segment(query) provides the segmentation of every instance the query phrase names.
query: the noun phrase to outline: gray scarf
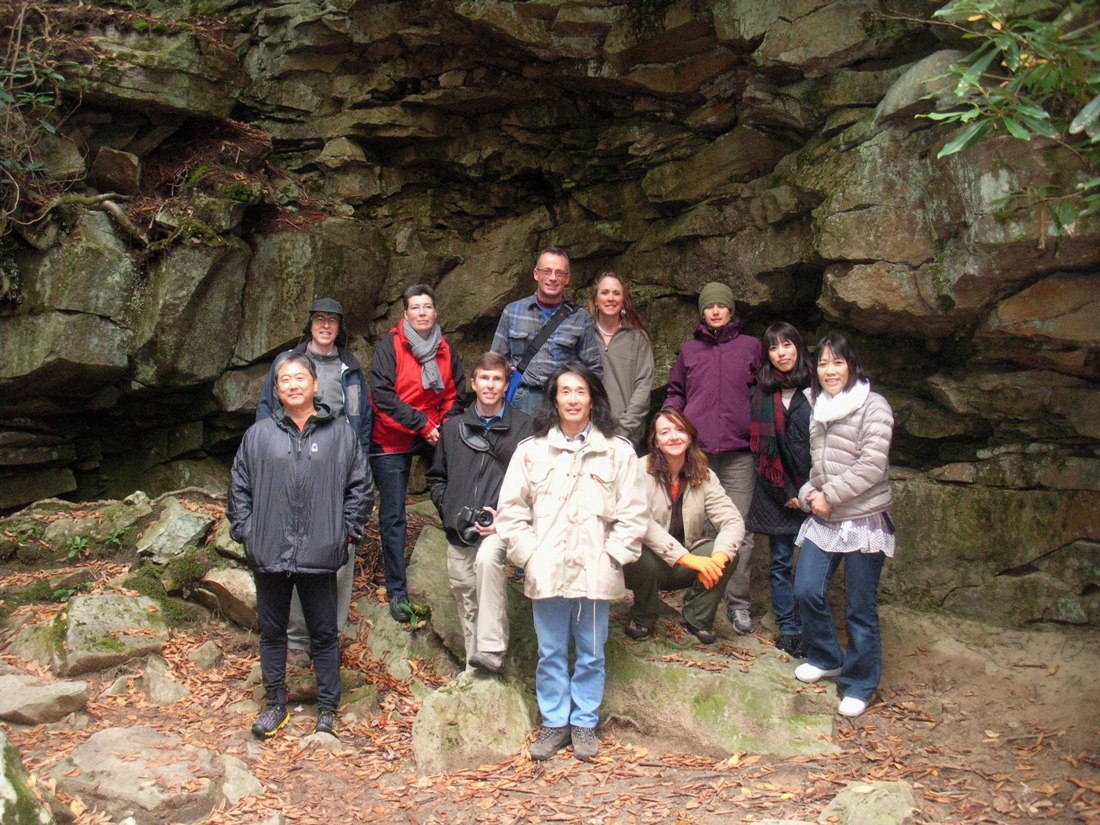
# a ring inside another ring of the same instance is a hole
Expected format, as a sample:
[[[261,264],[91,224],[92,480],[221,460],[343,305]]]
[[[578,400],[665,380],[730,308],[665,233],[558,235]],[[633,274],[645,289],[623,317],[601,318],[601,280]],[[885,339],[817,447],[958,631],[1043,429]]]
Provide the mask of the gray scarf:
[[[440,392],[444,389],[443,381],[436,360],[436,356],[442,340],[442,334],[438,323],[434,324],[427,338],[423,338],[416,332],[406,318],[403,322],[403,330],[412,352],[422,366],[422,387]]]

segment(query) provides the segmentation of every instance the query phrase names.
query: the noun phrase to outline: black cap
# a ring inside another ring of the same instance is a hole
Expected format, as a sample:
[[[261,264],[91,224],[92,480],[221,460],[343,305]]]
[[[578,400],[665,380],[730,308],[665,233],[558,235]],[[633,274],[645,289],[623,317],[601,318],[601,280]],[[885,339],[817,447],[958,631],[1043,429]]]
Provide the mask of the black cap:
[[[340,303],[334,299],[330,298],[320,298],[315,300],[309,310],[310,314],[317,312],[323,312],[340,315],[343,318],[344,312]]]

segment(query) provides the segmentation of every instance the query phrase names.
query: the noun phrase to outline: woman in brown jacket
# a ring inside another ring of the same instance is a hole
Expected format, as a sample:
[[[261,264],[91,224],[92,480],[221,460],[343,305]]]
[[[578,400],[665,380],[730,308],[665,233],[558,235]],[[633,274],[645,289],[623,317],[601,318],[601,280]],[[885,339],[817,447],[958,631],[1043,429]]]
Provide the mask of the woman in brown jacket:
[[[649,521],[639,560],[624,567],[625,584],[633,591],[634,602],[625,631],[630,638],[641,639],[653,632],[660,608],[659,590],[690,589],[684,600],[682,612],[685,627],[705,645],[716,641],[712,628],[738,548],[744,536],[744,522],[699,448],[697,430],[682,412],[666,408],[656,416],[651,429],[647,465],[643,480],[649,509]]]
[[[839,333],[829,333],[818,345],[816,370],[812,378],[813,416],[810,432],[812,466],[809,480],[800,491],[799,500],[813,515],[804,522],[796,541],[802,548],[795,580],[795,595],[801,617],[807,660],[796,668],[794,676],[805,683],[839,675],[842,698],[837,711],[844,716],[859,716],[866,708],[878,686],[883,666],[877,607],[878,584],[885,558],[894,556],[895,536],[889,510],[892,498],[887,474],[894,416],[886,399],[872,391],[851,344]],[[847,608],[848,652],[842,653],[826,597],[832,578],[842,561],[845,565]]]

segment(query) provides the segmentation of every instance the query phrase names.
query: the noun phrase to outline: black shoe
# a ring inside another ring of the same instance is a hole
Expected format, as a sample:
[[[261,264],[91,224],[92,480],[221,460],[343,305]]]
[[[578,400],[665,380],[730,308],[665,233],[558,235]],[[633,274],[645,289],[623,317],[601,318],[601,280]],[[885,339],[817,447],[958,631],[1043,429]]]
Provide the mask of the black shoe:
[[[697,628],[685,621],[683,624],[686,629],[697,638],[700,643],[707,645],[715,643],[717,639],[716,635],[710,630]]]
[[[337,726],[335,712],[327,709],[321,709],[319,712],[316,726],[315,733],[326,733],[335,737],[339,736]]]
[[[393,619],[400,623],[409,623],[411,619],[412,609],[410,604],[407,599],[395,600],[391,599],[389,606],[389,611]]]
[[[268,705],[261,713],[250,729],[252,734],[258,738],[263,739],[271,738],[289,722],[289,715],[285,705]]]
[[[653,629],[640,624],[631,619],[626,624],[624,630],[625,634],[632,639],[639,640],[643,639],[651,635]]]
[[[790,634],[781,634],[780,638],[776,642],[776,648],[787,653],[794,658],[804,659],[806,655],[806,650],[805,643],[800,635]]]

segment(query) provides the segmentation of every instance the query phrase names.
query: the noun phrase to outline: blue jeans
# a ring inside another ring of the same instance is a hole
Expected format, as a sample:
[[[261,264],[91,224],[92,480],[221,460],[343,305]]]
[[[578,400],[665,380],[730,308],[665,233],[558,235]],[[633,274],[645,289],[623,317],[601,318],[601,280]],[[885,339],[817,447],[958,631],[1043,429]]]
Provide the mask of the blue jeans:
[[[795,534],[770,535],[771,557],[769,572],[770,593],[773,611],[781,634],[797,636],[801,634],[800,623],[795,606],[793,566]]]
[[[823,669],[841,669],[840,684],[842,695],[869,702],[880,682],[882,669],[882,656],[879,620],[877,612],[877,591],[885,557],[883,553],[866,554],[861,552],[839,553],[826,553],[807,539],[803,544],[795,578],[795,596],[802,622],[802,635],[807,647],[807,662]],[[843,655],[838,642],[835,623],[827,602],[827,594],[832,579],[841,562],[845,562],[845,583],[847,606],[848,651]]]
[[[406,566],[405,551],[407,536],[407,524],[406,503],[408,484],[414,452],[402,453],[384,453],[370,456],[370,465],[377,491],[379,506],[378,514],[387,592],[392,603],[399,604],[407,600]]]
[[[336,612],[337,589],[335,572],[324,574],[295,574],[254,572],[260,639],[260,657],[263,680],[268,702],[285,705],[287,701],[286,683],[287,633],[292,595],[296,590],[299,595],[309,635],[309,642],[318,689],[318,705],[320,709],[336,711],[341,697],[339,633]]]
[[[560,728],[571,724],[578,727],[596,728],[605,682],[605,657],[604,648],[608,635],[609,601],[554,597],[532,600],[533,618],[538,641],[539,658],[536,670],[536,695],[544,726]],[[574,643],[575,657],[573,672],[569,673],[569,656],[570,642]]]

